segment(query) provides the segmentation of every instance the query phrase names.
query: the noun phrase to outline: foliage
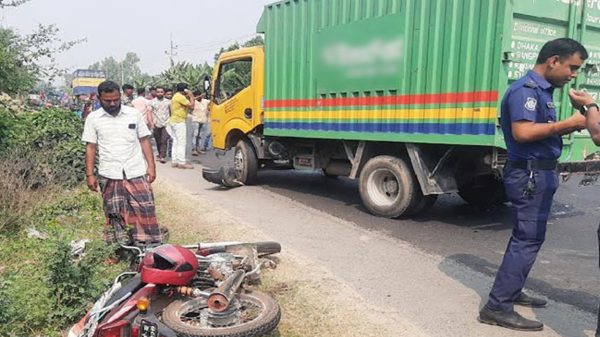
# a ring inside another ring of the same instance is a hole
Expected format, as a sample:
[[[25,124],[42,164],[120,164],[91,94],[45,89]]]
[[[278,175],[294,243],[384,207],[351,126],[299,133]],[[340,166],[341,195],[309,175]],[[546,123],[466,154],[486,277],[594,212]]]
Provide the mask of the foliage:
[[[44,185],[51,179],[56,183],[63,183],[72,185],[82,180],[82,175],[85,171],[84,146],[80,139],[83,129],[83,121],[70,112],[62,109],[45,109],[40,111],[17,114],[10,116],[10,121],[4,123],[12,124],[6,136],[0,140],[0,144],[5,143],[6,147],[0,149],[0,160],[9,153],[12,158],[24,157],[31,161],[31,171],[38,167],[43,167],[47,169],[46,177],[38,177]]]
[[[26,35],[19,35],[10,29],[0,27],[0,92],[15,93],[23,93],[28,91],[35,85],[37,81],[43,77],[51,81],[55,77],[63,73],[65,71],[59,68],[56,63],[55,55],[59,53],[63,52],[84,41],[80,40],[64,42],[58,38],[58,29],[53,25],[41,25],[41,23],[33,33]]]
[[[98,195],[89,194],[83,187],[72,190],[65,190],[44,205],[28,215],[38,230],[49,234],[49,239],[45,240],[27,238],[22,231],[6,237],[0,236],[0,302],[0,336],[60,336],[60,331],[81,318],[91,302],[96,299],[107,286],[107,282],[115,275],[122,266],[107,266],[102,262],[115,251],[99,240],[92,241],[87,247],[85,256],[79,260],[71,258],[71,240],[85,237],[90,238],[99,238],[101,230],[99,212],[101,206]]]
[[[212,68],[207,63],[195,65],[187,62],[180,62],[175,64],[170,68],[160,74],[158,80],[160,84],[169,87],[173,87],[178,83],[187,83],[192,90],[199,90],[203,91],[204,87],[204,81],[205,77],[210,77],[212,73]]]
[[[236,42],[226,48],[221,48],[219,52],[215,54],[214,59],[215,63],[216,62],[222,53],[236,50],[242,48],[252,47],[257,46],[263,46],[264,44],[264,40],[261,35],[257,35],[257,36],[245,42],[241,45],[240,44]]]
[[[58,186],[73,186],[82,181],[85,170],[84,147],[80,140],[83,127],[82,121],[68,111],[57,109],[50,109],[34,112],[13,113],[0,108],[0,235],[5,231],[16,232],[23,224],[23,216],[26,211],[35,208],[42,200],[35,197]]]
[[[132,84],[143,79],[147,80],[150,76],[142,72],[139,66],[140,58],[135,52],[127,52],[123,60],[119,61],[112,56],[104,59],[89,66],[88,69],[103,70],[106,74],[106,79],[122,84]]]
[[[0,9],[7,7],[15,7],[23,4],[30,1],[31,0],[0,0]]]

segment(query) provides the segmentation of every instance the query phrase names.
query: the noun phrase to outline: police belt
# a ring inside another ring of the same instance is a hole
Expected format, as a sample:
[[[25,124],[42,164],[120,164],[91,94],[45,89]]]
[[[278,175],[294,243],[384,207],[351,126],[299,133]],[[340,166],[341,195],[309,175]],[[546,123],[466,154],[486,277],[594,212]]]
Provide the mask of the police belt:
[[[516,169],[535,170],[555,170],[557,166],[557,160],[531,160],[515,161],[509,160],[507,163],[507,167]]]

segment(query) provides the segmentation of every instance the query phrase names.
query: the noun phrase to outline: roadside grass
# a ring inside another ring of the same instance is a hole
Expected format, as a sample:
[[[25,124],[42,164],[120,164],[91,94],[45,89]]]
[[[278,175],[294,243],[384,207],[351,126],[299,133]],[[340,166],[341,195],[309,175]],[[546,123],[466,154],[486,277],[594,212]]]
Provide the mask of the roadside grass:
[[[382,326],[391,326],[383,324],[383,318],[377,315],[376,310],[364,304],[364,300],[347,286],[338,282],[326,270],[306,260],[282,246],[282,253],[275,255],[279,266],[274,270],[263,270],[262,283],[258,288],[274,297],[282,308],[282,319],[277,329],[267,336],[274,337],[281,336],[292,337],[325,336],[412,336],[401,331],[388,331]],[[158,216],[162,226],[169,227],[171,234],[171,242],[188,244],[200,242],[223,241],[269,241],[268,237],[243,222],[243,214],[233,215],[227,212],[224,207],[216,205],[199,195],[191,195],[177,190],[159,179],[154,185]]]
[[[82,317],[89,306],[106,288],[111,279],[126,267],[122,265],[107,266],[102,262],[114,252],[114,247],[106,247],[101,236],[103,221],[99,196],[88,192],[83,186],[69,189],[36,191],[34,208],[24,208],[19,220],[18,230],[11,232],[4,231],[0,236],[0,336],[61,336],[63,331]],[[86,256],[74,262],[71,256],[70,241],[79,239],[89,239]],[[34,229],[47,238],[28,237],[27,229]]]

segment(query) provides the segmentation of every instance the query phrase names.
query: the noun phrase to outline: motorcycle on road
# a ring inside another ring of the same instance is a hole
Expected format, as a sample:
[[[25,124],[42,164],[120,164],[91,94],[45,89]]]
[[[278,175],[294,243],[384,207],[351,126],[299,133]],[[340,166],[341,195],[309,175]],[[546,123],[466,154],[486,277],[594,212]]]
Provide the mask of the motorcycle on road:
[[[269,332],[277,326],[281,317],[281,311],[276,301],[267,294],[251,289],[251,285],[259,282],[261,268],[276,266],[270,255],[280,252],[281,246],[275,242],[246,243],[242,242],[222,242],[190,245],[167,244],[144,249],[134,246],[121,246],[135,254],[137,270],[120,274],[109,288],[79,322],[70,329],[67,337],[167,337],[186,336],[241,337],[260,336]]]

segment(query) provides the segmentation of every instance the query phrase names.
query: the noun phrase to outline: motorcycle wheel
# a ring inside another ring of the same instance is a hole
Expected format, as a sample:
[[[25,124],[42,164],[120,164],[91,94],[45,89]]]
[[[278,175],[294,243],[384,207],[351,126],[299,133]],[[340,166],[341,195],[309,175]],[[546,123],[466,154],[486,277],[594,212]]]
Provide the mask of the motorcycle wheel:
[[[205,298],[184,299],[176,300],[168,305],[163,311],[162,316],[163,323],[176,332],[179,336],[196,337],[253,337],[263,335],[273,330],[277,325],[281,317],[280,308],[273,298],[261,292],[253,291],[252,293],[240,294],[237,300],[241,302],[241,306],[240,311],[242,319],[242,323],[233,325],[220,327],[214,327],[201,323],[207,319],[202,319],[208,312],[207,303]]]

